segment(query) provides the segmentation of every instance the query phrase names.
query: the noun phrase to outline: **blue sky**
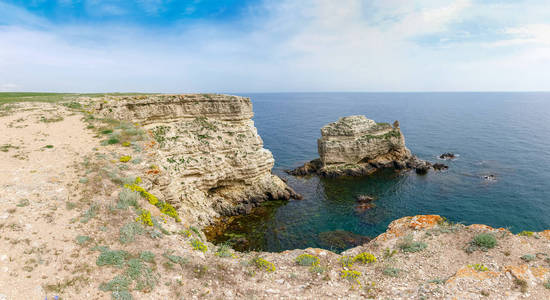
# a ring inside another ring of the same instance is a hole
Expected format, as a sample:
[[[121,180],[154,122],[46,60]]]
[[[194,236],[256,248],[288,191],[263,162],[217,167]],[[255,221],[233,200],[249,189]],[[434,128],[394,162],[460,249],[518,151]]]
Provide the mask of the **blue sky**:
[[[0,0],[0,91],[50,91],[83,92],[123,91],[164,92],[269,92],[318,91],[550,91],[550,4],[541,0],[248,0],[142,0],[132,1],[110,0]]]

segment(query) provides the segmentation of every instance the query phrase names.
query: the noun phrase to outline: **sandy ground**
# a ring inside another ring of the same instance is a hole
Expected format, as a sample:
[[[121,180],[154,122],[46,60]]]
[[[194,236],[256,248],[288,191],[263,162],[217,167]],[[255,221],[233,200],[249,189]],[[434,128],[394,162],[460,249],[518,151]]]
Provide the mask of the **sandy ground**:
[[[77,179],[74,165],[81,156],[90,152],[97,142],[93,137],[93,132],[85,128],[86,124],[81,121],[82,115],[69,112],[63,106],[47,104],[20,104],[15,112],[0,118],[0,146],[3,150],[0,155],[0,293],[10,299],[45,299],[46,293],[41,286],[46,282],[58,279],[65,266],[64,260],[76,246],[74,240],[78,233],[70,221],[78,213],[65,210],[66,202],[78,196],[70,189]]]

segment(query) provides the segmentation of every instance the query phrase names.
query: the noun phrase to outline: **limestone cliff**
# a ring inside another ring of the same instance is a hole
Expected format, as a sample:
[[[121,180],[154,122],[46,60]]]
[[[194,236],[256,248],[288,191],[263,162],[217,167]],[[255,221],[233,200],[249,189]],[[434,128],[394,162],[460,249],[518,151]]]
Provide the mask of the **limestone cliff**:
[[[175,206],[185,215],[195,219],[199,223],[206,224],[219,215],[245,214],[253,207],[266,200],[277,199],[287,199],[297,196],[281,179],[271,173],[274,162],[271,152],[263,147],[263,143],[251,119],[253,114],[250,98],[222,95],[202,94],[200,95],[161,95],[120,97],[108,98],[97,106],[97,110],[107,117],[119,120],[125,120],[142,124],[156,142],[151,146],[156,152],[160,175],[155,180],[159,187],[156,193]]]
[[[312,161],[297,169],[289,172],[294,175],[302,175],[313,173],[329,177],[345,175],[355,176],[366,175],[384,167],[392,167],[398,169],[428,167],[427,163],[419,160],[411,154],[410,150],[405,146],[405,140],[397,121],[392,125],[385,123],[378,123],[363,116],[350,116],[341,118],[337,121],[324,126],[321,130],[321,137],[318,141],[318,151],[320,159]]]

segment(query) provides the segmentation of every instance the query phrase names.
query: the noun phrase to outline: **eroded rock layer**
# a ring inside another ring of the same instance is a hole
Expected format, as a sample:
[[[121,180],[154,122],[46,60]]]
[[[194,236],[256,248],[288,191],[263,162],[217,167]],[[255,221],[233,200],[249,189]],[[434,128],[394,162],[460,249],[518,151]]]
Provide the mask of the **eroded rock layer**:
[[[318,152],[321,157],[289,172],[294,175],[303,175],[316,173],[322,176],[331,177],[346,175],[351,176],[358,176],[367,175],[380,168],[389,167],[400,169],[416,168],[421,172],[430,168],[429,164],[416,158],[405,145],[405,140],[397,121],[392,125],[385,123],[378,123],[363,116],[351,116],[341,118],[337,121],[324,126],[321,130],[321,137],[318,141]]]
[[[154,191],[172,204],[179,208],[180,212],[195,219],[199,223],[206,224],[220,215],[230,215],[247,213],[253,207],[266,200],[288,199],[297,195],[281,179],[271,173],[274,162],[271,152],[263,147],[263,143],[251,119],[253,115],[250,98],[210,94],[206,95],[163,95],[120,97],[109,99],[98,105],[97,110],[107,117],[141,123],[157,143],[150,146],[155,149],[159,165],[159,174],[156,179],[160,190]]]

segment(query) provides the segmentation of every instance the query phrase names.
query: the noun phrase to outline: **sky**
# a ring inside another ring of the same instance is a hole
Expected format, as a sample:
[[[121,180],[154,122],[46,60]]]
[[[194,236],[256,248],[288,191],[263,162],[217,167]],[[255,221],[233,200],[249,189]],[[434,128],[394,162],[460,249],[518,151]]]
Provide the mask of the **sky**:
[[[550,91],[550,5],[547,0],[185,0],[181,1],[171,0],[0,0],[0,91],[101,92],[159,92],[170,93],[205,92],[298,92],[383,91],[394,92],[417,91]]]

